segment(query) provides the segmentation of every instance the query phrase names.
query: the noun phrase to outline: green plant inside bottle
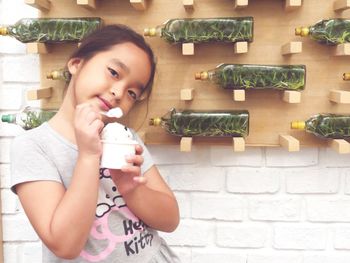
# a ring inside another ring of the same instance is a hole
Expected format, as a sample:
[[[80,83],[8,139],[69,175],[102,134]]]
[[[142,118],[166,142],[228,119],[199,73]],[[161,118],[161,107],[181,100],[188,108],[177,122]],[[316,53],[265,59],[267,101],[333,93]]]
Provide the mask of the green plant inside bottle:
[[[169,133],[173,135],[189,137],[195,136],[204,137],[246,137],[249,133],[249,112],[244,110],[238,111],[195,111],[187,110],[178,112],[174,109],[171,109],[166,115],[161,118],[155,118],[150,120],[150,125],[154,125],[156,126],[160,125]]]
[[[305,36],[310,36],[310,38],[322,44],[331,45],[337,45],[350,42],[350,19],[337,18],[335,19],[331,19],[323,20],[310,27],[302,27],[296,28],[295,33],[296,35]]]
[[[232,18],[228,17],[226,18],[198,18],[172,19],[168,21],[163,25],[157,28],[145,29],[144,36],[152,36],[159,35],[168,42],[173,44],[180,43],[190,43],[213,42],[230,42],[232,43],[242,41],[253,42],[253,17],[244,17]]]
[[[212,70],[200,72],[195,74],[195,79],[206,80],[210,80],[225,89],[263,89],[270,88],[280,90],[292,90],[299,91],[305,89],[306,69],[304,65],[260,65],[238,64],[222,64]]]
[[[350,139],[350,115],[342,115],[336,114],[327,113],[323,114],[318,114],[310,118],[306,121],[295,121],[291,123],[291,128],[296,129],[302,129],[315,135],[322,138],[343,139]]]
[[[0,28],[0,35],[7,35],[15,37],[18,40],[24,43],[33,42],[43,42],[47,43],[66,42],[77,42],[103,25],[101,18],[91,17],[89,18],[25,18],[20,20],[16,24]]]

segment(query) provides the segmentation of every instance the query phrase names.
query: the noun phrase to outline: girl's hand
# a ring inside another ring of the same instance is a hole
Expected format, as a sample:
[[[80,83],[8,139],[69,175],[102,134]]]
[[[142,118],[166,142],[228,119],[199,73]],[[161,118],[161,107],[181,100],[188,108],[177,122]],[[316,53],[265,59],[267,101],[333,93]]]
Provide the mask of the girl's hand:
[[[102,153],[102,145],[100,137],[100,133],[104,126],[104,124],[101,120],[101,117],[98,111],[89,104],[85,103],[83,104],[77,105],[75,113],[74,122],[74,126],[77,146],[80,153],[85,153],[91,155],[96,155],[100,156]]]
[[[141,166],[144,160],[142,156],[143,148],[139,145],[135,145],[136,155],[128,156],[126,158],[127,162],[134,164],[131,166],[125,166],[120,169],[110,169],[110,172],[112,179],[116,185],[120,194],[125,195],[133,191],[137,187],[147,182],[146,178],[141,175],[141,170],[140,166]]]

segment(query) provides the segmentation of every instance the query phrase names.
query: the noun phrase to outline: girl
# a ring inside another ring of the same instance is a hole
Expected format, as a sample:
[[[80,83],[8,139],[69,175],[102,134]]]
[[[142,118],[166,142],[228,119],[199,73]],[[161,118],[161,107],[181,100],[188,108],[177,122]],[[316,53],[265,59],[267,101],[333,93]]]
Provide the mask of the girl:
[[[140,144],[136,146],[136,154],[125,159],[133,165],[117,170],[100,169],[99,164],[102,151],[100,133],[105,123],[116,120],[105,117],[100,113],[116,107],[121,108],[125,116],[136,102],[146,95],[151,87],[155,71],[154,54],[142,37],[127,27],[119,25],[111,25],[96,31],[86,38],[67,63],[67,67],[72,77],[67,89],[66,95],[58,112],[50,121],[14,139],[11,153],[12,173],[12,190],[18,195],[23,208],[35,230],[43,242],[43,262],[180,262],[175,255],[158,235],[156,230],[169,232],[174,231],[179,222],[179,214],[177,202],[172,192],[163,180],[153,162],[148,151],[134,132],[134,136]]]

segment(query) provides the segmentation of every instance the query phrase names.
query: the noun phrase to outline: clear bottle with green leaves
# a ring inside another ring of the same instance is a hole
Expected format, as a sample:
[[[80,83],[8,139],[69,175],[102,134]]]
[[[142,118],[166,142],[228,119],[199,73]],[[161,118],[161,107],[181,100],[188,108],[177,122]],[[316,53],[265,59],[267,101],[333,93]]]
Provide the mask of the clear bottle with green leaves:
[[[219,64],[216,68],[206,71],[199,72],[195,74],[195,79],[210,81],[225,89],[266,89],[289,90],[299,91],[305,89],[306,73],[306,67],[303,65],[261,65],[239,64]]]
[[[23,128],[23,129],[28,130],[39,126],[53,117],[57,112],[57,110],[45,110],[37,108],[32,108],[28,106],[21,111],[16,113],[9,114],[5,114],[1,116],[1,121],[9,123],[16,124]]]
[[[333,19],[327,19],[319,21],[315,25],[307,27],[299,27],[295,29],[295,35],[304,37],[308,36],[312,39],[322,44],[329,45],[337,45],[350,42],[350,20],[343,18],[335,18]]]
[[[328,113],[318,114],[311,117],[305,121],[295,121],[291,122],[291,128],[293,129],[304,130],[317,136],[322,138],[343,139],[350,139],[350,115],[344,115]]]
[[[217,111],[194,111],[190,110],[176,111],[175,109],[171,109],[167,114],[162,117],[151,118],[149,122],[150,126],[160,126],[166,130],[169,134],[178,136],[189,137],[195,136],[202,137],[246,137],[249,133],[249,112],[245,110]]]
[[[225,17],[223,18],[193,18],[171,19],[161,25],[154,28],[148,28],[144,29],[144,36],[159,36],[171,44],[184,43],[220,42],[229,42],[233,43],[238,42],[253,42],[253,30],[254,22],[253,17]]]
[[[102,22],[101,18],[95,17],[83,17],[79,18],[23,18],[13,25],[3,26],[0,27],[0,35],[11,36],[24,43],[35,42],[51,43],[62,42],[79,42],[84,37],[91,33],[102,26]]]
[[[66,82],[67,83],[69,82],[71,78],[71,74],[70,73],[67,69],[63,68],[62,69],[54,70],[53,70],[47,73],[46,78],[48,79],[57,80],[61,80]]]

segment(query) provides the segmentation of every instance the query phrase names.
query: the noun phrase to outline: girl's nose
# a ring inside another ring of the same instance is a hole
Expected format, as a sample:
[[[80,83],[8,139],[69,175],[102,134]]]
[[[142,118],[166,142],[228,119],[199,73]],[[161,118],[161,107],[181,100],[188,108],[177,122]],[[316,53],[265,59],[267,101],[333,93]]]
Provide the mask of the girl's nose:
[[[111,87],[110,91],[113,96],[117,99],[119,99],[123,97],[125,88],[121,87],[123,86],[117,85],[119,86],[115,85]]]

